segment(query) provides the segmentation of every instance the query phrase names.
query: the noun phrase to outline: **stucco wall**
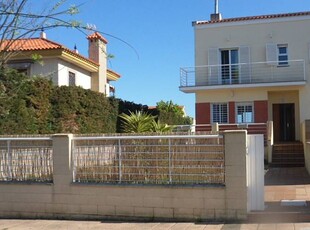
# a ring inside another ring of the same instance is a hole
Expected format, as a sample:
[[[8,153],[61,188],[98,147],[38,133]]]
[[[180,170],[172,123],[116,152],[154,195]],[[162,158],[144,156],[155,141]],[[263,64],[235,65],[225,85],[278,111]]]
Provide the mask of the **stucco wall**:
[[[245,46],[249,47],[250,51],[250,62],[266,62],[266,44],[270,43],[277,44],[288,44],[288,60],[305,60],[305,73],[306,81],[309,82],[310,78],[310,71],[309,48],[310,40],[308,35],[310,34],[310,16],[305,16],[301,17],[293,17],[274,19],[246,21],[242,21],[233,23],[219,23],[195,26],[195,66],[199,66],[208,65],[208,52],[210,48],[224,49],[233,48],[239,48]],[[296,139],[300,139],[301,135],[300,124],[305,120],[310,118],[310,99],[310,88],[309,84],[300,86],[256,87],[254,83],[250,88],[238,88],[237,86],[230,89],[212,89],[196,91],[196,103],[229,102],[244,102],[260,100],[268,101],[268,119],[272,121],[272,103],[295,103],[295,115]]]
[[[237,48],[241,46],[249,46],[251,59],[252,62],[262,62],[266,61],[266,43],[284,44],[288,44],[289,59],[293,60],[302,59],[309,63],[308,47],[310,30],[309,24],[310,20],[309,15],[308,17],[295,17],[296,21],[283,21],[272,20],[252,20],[253,24],[249,21],[234,24],[228,23],[217,24],[204,26],[196,26],[195,31],[195,56],[196,66],[207,65],[208,63],[207,56],[208,58],[207,52],[209,48]],[[259,22],[266,22],[264,23],[257,23]]]
[[[31,64],[30,75],[35,75],[45,77],[52,79],[53,83],[56,85],[60,86],[64,85],[68,86],[69,80],[68,81],[69,71],[75,73],[76,75],[76,85],[81,87],[85,89],[90,89],[91,87],[91,73],[87,71],[86,71],[79,67],[58,58],[48,58],[42,60],[42,64],[38,63]]]
[[[304,146],[305,162],[305,166],[309,174],[310,174],[310,120],[307,120],[303,122],[301,126],[302,134],[302,139]]]
[[[0,218],[77,218],[113,218],[118,219],[122,217],[131,219],[144,218],[149,220],[160,219],[194,220],[215,219],[245,219],[247,214],[246,160],[246,131],[231,131],[224,134],[225,142],[225,186],[177,186],[107,185],[76,184],[72,183],[72,174],[70,153],[72,135],[54,135],[53,140],[53,184],[0,183]]]
[[[58,69],[58,59],[54,58],[52,59],[46,59],[42,60],[42,63],[37,62],[31,65],[30,72],[30,76],[36,75],[38,76],[45,77],[52,80],[53,82],[53,84],[58,85],[58,78],[59,74]]]
[[[58,65],[58,84],[59,86],[64,85],[68,86],[69,82],[69,72],[71,72],[75,73],[76,79],[76,86],[80,86],[85,89],[90,89],[91,87],[91,73],[87,71],[86,71],[79,67],[65,61],[61,60],[59,60]]]

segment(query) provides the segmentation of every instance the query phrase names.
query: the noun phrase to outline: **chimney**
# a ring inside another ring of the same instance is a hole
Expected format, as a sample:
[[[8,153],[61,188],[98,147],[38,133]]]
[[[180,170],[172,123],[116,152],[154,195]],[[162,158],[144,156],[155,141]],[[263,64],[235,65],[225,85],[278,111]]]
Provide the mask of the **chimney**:
[[[46,33],[45,33],[43,28],[41,29],[40,38],[46,39],[47,38]]]
[[[108,42],[100,33],[96,32],[87,37],[89,45],[88,48],[89,55],[89,59],[90,59],[99,64],[99,70],[98,72],[93,74],[92,78],[91,89],[98,92],[105,93],[105,90],[107,82],[107,48],[106,46]]]
[[[214,13],[210,15],[211,22],[212,21],[217,21],[222,19],[222,17],[220,13],[219,12],[219,1],[217,0],[215,0],[215,6]]]

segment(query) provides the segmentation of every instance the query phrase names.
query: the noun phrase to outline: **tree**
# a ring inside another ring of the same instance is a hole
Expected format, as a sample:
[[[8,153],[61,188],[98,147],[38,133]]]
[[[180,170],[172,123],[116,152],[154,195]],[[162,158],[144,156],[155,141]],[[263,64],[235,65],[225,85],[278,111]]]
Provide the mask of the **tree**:
[[[126,132],[127,133],[138,133],[155,132],[157,133],[168,132],[172,131],[173,127],[155,120],[157,116],[153,116],[147,113],[139,111],[135,111],[137,112],[130,112],[129,115],[124,113],[118,116],[122,119],[122,131]]]
[[[45,78],[37,77],[29,77],[10,69],[0,69],[0,134],[46,134],[58,132],[87,133],[112,133],[116,132],[116,123],[118,115],[118,105],[115,101],[111,101],[103,94],[89,90],[74,86],[69,87],[65,86],[58,87],[53,85],[51,81]]]
[[[29,78],[22,74],[10,69],[0,69],[0,83],[1,87],[0,98],[0,134],[13,134],[48,133],[49,129],[50,109],[49,98],[52,88],[52,83],[46,79],[36,78]]]
[[[44,5],[45,9],[41,9],[32,5],[32,4],[37,5],[39,1],[29,0],[1,0],[0,5],[0,66],[2,69],[10,58],[18,53],[20,47],[17,47],[16,40],[32,37],[36,32],[46,30],[62,27],[69,28],[73,28],[78,30],[84,34],[97,31],[103,34],[111,37],[124,43],[134,51],[139,59],[138,54],[134,47],[124,40],[110,34],[97,30],[95,25],[89,24],[85,24],[80,21],[76,20],[73,16],[79,13],[79,7],[83,4],[77,5],[73,5],[66,7],[67,0],[60,0],[53,5],[49,6]],[[40,57],[34,55],[34,59],[38,60]],[[107,54],[108,59],[113,55]]]
[[[171,132],[172,131],[174,127],[172,126],[170,126],[166,124],[161,123],[158,121],[153,120],[152,125],[152,132],[161,133],[167,132]]]
[[[192,123],[192,118],[184,115],[183,107],[179,105],[174,103],[171,100],[166,102],[162,101],[158,102],[156,108],[158,112],[158,119],[161,123],[165,123],[169,125],[191,125]]]
[[[73,5],[66,9],[62,10],[63,5],[65,4],[66,0],[62,0],[53,5],[49,8],[35,10],[35,7],[31,6],[31,3],[36,4],[36,3],[30,0],[2,0],[0,4],[0,47],[1,51],[0,56],[0,66],[3,67],[8,60],[14,55],[16,55],[18,48],[14,44],[17,38],[18,39],[28,38],[38,31],[42,30],[46,30],[58,27],[73,27],[82,30],[88,28],[77,21],[67,17],[72,16],[78,13],[79,11],[77,6]]]
[[[166,102],[165,103],[162,99],[161,101],[157,103],[157,109],[162,112],[172,112],[177,115],[180,116],[184,116],[184,113],[182,107],[177,104],[174,104],[171,100]]]

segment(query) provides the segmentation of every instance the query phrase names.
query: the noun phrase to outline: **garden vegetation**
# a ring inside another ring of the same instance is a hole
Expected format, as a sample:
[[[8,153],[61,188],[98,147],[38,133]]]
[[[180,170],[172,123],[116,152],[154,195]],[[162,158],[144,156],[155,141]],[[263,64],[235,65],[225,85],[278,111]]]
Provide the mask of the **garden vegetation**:
[[[177,121],[181,124],[191,124],[191,119],[186,117],[181,112],[179,116],[170,111],[157,109],[148,110],[148,106],[134,103],[115,98],[108,98],[104,94],[73,86],[54,86],[50,80],[40,77],[30,77],[11,69],[4,68],[0,70],[0,135],[40,134],[67,133],[83,134],[90,133],[107,133],[124,132],[129,131],[124,128],[124,117],[140,112],[154,118],[153,128],[159,125],[166,127],[166,124],[171,125],[177,125],[173,121]]]

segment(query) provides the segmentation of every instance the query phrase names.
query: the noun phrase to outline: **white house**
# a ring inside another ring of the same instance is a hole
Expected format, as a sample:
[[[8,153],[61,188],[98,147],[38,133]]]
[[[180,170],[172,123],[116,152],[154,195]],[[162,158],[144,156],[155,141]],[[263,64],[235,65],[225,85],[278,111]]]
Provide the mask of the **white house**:
[[[85,89],[89,89],[103,93],[109,96],[114,93],[114,88],[109,82],[119,80],[120,75],[112,70],[107,69],[107,53],[106,46],[108,42],[102,35],[96,32],[87,37],[89,45],[89,54],[87,58],[79,54],[77,50],[71,50],[58,43],[47,39],[46,34],[42,32],[40,38],[16,39],[10,46],[6,47],[6,41],[2,42],[2,47],[5,47],[7,52],[13,53],[8,62],[9,66],[25,73],[30,76],[37,75],[51,78],[54,84],[60,86],[65,85],[69,86],[73,85],[80,86]],[[36,61],[34,57],[39,57],[39,61]]]
[[[310,76],[310,12],[300,12],[296,13],[254,16],[235,18],[222,18],[220,14],[213,14],[210,20],[193,22],[195,34],[195,67],[181,68],[181,81],[180,90],[186,93],[194,93],[196,97],[196,125],[204,125],[201,130],[210,130],[210,124],[219,122],[220,130],[242,127],[247,128],[250,133],[263,133],[267,135],[272,129],[267,130],[266,123],[271,120],[273,124],[273,137],[271,142],[277,143],[303,141],[304,134],[301,127],[305,120],[310,119],[310,86],[309,82]]]

